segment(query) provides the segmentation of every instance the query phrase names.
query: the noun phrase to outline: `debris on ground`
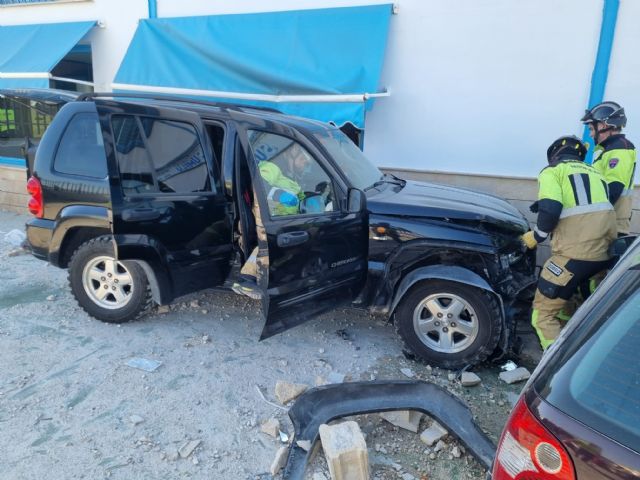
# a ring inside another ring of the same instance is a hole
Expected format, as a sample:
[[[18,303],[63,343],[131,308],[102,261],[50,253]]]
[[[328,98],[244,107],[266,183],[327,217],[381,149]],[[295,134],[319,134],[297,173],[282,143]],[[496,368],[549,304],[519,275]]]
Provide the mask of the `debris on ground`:
[[[400,370],[402,374],[409,378],[413,378],[415,377],[415,373],[409,368],[401,368]]]
[[[523,381],[529,379],[531,375],[529,371],[524,367],[519,367],[515,369],[508,371],[504,371],[499,374],[499,378],[508,384],[511,384]]]
[[[129,421],[134,425],[137,425],[145,421],[144,420],[144,419],[138,415],[132,415],[129,417]]]
[[[517,365],[512,360],[508,360],[506,363],[501,366],[501,370],[506,371],[511,371],[516,369],[517,367]]]
[[[270,418],[260,426],[260,431],[274,438],[277,438],[280,430],[280,423],[278,419],[274,418]]]
[[[159,314],[166,314],[170,312],[170,307],[167,305],[159,305],[156,310],[156,313]]]
[[[421,441],[431,447],[432,446],[447,435],[448,431],[437,422],[433,421],[431,425],[425,430],[421,433],[420,437]]]
[[[480,377],[474,373],[470,372],[463,372],[461,376],[461,382],[462,386],[467,387],[469,387],[479,385],[482,381]]]
[[[274,459],[270,467],[270,471],[271,475],[275,475],[280,472],[286,463],[288,455],[289,450],[287,446],[281,446],[278,450]]]
[[[379,414],[383,419],[394,425],[412,432],[417,433],[420,421],[423,415],[422,413],[415,411],[410,411],[406,410],[404,411],[397,411],[383,412]]]
[[[163,362],[138,357],[134,357],[127,361],[127,365],[133,368],[136,368],[148,372],[152,372],[156,370]]]
[[[191,440],[193,441],[189,441],[184,444],[179,448],[178,452],[181,458],[188,458],[200,444],[202,440]]]
[[[308,440],[298,440],[296,443],[297,446],[301,448],[307,452],[310,451],[310,450],[312,446],[311,442]]]
[[[352,420],[332,425],[323,424],[319,428],[320,437],[331,477],[333,479],[369,480],[369,466],[367,446],[363,435],[358,424]]]
[[[295,399],[307,390],[309,386],[302,384],[297,384],[291,383],[284,381],[277,381],[275,389],[275,395],[277,399],[280,403],[284,405]]]
[[[4,241],[8,243],[14,247],[21,247],[26,239],[26,234],[23,230],[13,229],[4,235]]]

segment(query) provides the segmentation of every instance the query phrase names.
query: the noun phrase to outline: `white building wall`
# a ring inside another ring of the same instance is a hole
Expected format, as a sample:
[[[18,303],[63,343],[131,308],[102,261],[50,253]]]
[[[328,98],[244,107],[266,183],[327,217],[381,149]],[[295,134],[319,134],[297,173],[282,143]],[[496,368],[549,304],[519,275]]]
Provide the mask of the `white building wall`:
[[[378,100],[366,120],[365,153],[380,166],[410,169],[509,176],[534,177],[546,163],[545,152],[551,141],[563,134],[582,134],[580,119],[587,102],[599,35],[603,0],[400,0],[399,14],[392,17],[381,85],[390,89],[391,97]],[[0,25],[88,20],[101,20],[106,28],[95,28],[90,37],[94,54],[94,77],[98,90],[108,90],[135,30],[138,18],[147,18],[148,0],[96,0],[91,2],[0,8]],[[640,35],[633,21],[640,12],[640,3],[622,0],[607,94],[623,103],[632,120],[635,112],[640,117],[639,79],[640,61],[635,53]],[[162,17],[237,13],[389,3],[378,0],[246,0],[242,1],[158,0],[158,15]]]
[[[608,80],[605,93],[605,100],[613,100],[624,106],[628,119],[626,131],[629,138],[640,149],[640,54],[640,30],[637,25],[640,18],[640,2],[632,0],[621,0],[620,5],[610,65]],[[636,182],[640,178],[636,176]]]

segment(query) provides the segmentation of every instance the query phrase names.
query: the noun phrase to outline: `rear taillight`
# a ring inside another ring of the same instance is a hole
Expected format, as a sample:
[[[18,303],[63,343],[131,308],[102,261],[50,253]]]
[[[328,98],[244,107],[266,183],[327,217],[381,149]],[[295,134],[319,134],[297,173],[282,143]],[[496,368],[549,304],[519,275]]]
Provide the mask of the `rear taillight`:
[[[516,405],[502,434],[494,463],[492,476],[493,480],[575,480],[574,466],[567,452],[561,444],[533,415],[526,406],[522,397]]]
[[[44,209],[43,205],[42,192],[42,187],[40,182],[38,178],[34,177],[30,177],[27,183],[27,190],[30,195],[30,198],[28,202],[28,208],[31,213],[38,218],[42,218]]]

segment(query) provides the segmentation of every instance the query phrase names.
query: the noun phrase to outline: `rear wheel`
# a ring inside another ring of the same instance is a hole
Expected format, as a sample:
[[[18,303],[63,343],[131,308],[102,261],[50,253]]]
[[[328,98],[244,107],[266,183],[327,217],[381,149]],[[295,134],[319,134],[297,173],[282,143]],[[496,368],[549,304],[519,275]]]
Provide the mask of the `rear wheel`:
[[[119,261],[115,259],[110,236],[102,236],[83,243],[74,253],[69,264],[69,282],[73,293],[79,305],[90,315],[102,321],[110,323],[123,323],[142,316],[151,305],[151,295],[147,279],[144,270],[134,261]]]
[[[467,285],[441,280],[419,282],[409,290],[396,310],[396,326],[399,334],[409,349],[419,357],[432,365],[453,369],[480,363],[488,357],[497,346],[502,326],[501,313],[496,299],[489,293]]]

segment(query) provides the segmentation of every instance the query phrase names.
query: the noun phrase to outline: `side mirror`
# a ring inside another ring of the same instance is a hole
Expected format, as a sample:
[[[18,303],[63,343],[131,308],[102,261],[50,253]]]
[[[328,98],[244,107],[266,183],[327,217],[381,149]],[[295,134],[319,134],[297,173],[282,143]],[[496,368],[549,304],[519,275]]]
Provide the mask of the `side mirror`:
[[[364,211],[366,208],[366,194],[361,190],[354,188],[350,188],[348,192],[348,196],[347,207],[348,213],[358,213]]]

